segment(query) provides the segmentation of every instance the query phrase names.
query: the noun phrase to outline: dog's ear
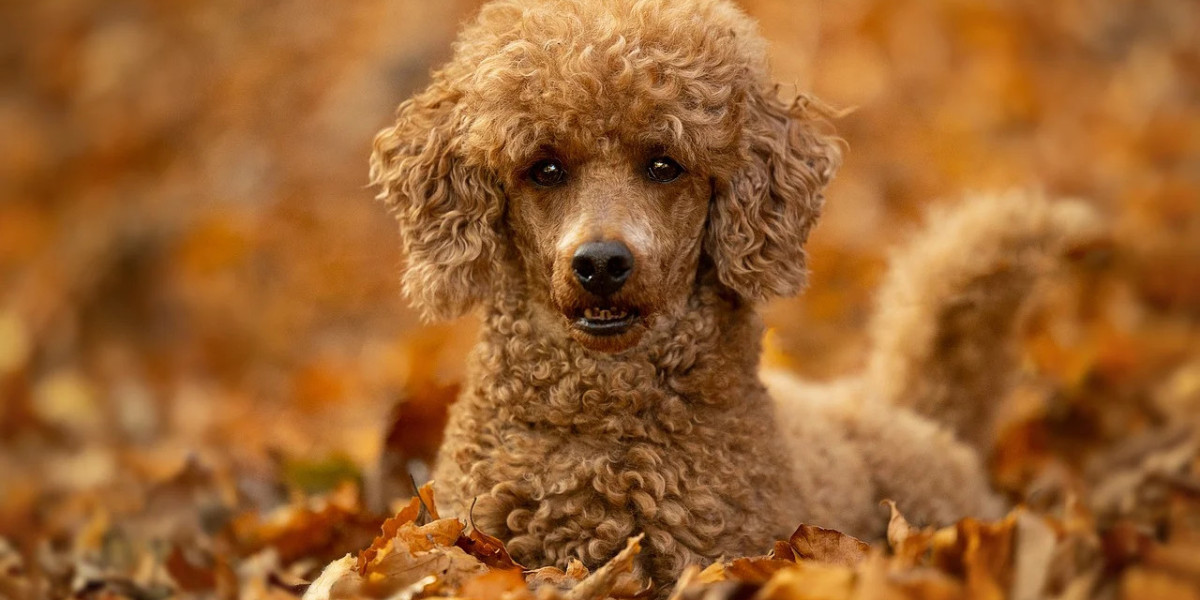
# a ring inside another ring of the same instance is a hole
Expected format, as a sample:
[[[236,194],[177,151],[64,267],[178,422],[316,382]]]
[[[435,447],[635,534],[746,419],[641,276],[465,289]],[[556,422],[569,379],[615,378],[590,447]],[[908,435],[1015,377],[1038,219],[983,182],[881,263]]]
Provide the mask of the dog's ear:
[[[426,319],[451,318],[462,314],[488,295],[498,247],[497,225],[503,212],[503,194],[495,176],[482,166],[469,164],[461,149],[461,137],[466,127],[458,92],[441,82],[435,82],[425,91],[402,104],[397,111],[397,123],[376,135],[371,160],[371,182],[381,188],[378,196],[392,211],[398,221],[406,263],[402,280],[407,297]]]
[[[838,139],[820,132],[829,112],[804,95],[786,105],[772,92],[749,94],[746,106],[742,164],[726,181],[716,181],[705,244],[721,282],[745,298],[755,300],[795,295],[805,284],[807,276],[804,243],[822,208],[824,187],[828,184],[840,162]]]

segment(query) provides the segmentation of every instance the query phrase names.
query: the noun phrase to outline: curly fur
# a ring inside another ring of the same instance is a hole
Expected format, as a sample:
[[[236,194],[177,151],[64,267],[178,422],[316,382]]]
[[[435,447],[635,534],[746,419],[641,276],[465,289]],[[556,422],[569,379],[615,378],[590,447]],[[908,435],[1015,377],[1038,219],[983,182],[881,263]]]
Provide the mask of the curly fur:
[[[514,164],[524,161],[548,140],[566,138],[577,147],[606,147],[616,138],[673,146],[684,161],[705,164],[717,182],[706,245],[722,282],[752,299],[795,294],[806,280],[803,245],[823,203],[820,193],[841,160],[836,141],[819,133],[818,111],[805,96],[784,104],[766,75],[765,45],[752,22],[728,2],[598,1],[569,0],[557,2],[492,2],[460,36],[454,61],[434,74],[432,85],[399,107],[397,123],[375,138],[371,176],[398,220],[408,262],[403,279],[409,299],[429,317],[453,317],[487,297],[488,272],[498,259],[498,222],[505,210],[504,187]]]
[[[879,351],[870,375],[823,387],[801,384],[783,373],[758,374],[762,326],[754,307],[761,300],[798,293],[807,276],[803,244],[822,207],[822,191],[841,160],[836,140],[824,133],[823,110],[807,96],[783,102],[767,76],[765,45],[751,20],[725,0],[499,0],[488,4],[460,36],[453,61],[434,74],[431,86],[400,106],[396,123],[376,137],[371,174],[398,220],[407,260],[403,281],[411,301],[429,317],[450,317],[482,304],[485,317],[466,388],[452,412],[434,476],[437,492],[450,511],[504,540],[515,558],[530,566],[565,563],[573,557],[595,567],[619,550],[630,535],[647,534],[640,569],[660,585],[671,581],[685,565],[763,551],[803,521],[875,538],[887,524],[877,502],[892,497],[914,521],[943,523],[965,515],[988,516],[998,511],[976,451],[954,436],[968,429],[956,412],[975,402],[969,418],[987,422],[991,403],[981,395],[1003,391],[965,376],[966,402],[951,402],[961,368],[932,383],[922,380],[928,362],[955,359],[954,347],[928,350],[947,323],[944,306],[973,285],[979,314],[997,314],[988,327],[1004,331],[1018,315],[1019,293],[989,295],[991,266],[1005,261],[1010,244],[987,241],[1005,232],[1000,227],[931,232],[948,238],[939,252],[966,252],[982,243],[996,249],[944,279],[924,313],[887,312],[905,282],[890,285],[877,326]],[[570,328],[570,314],[595,300],[576,286],[563,265],[580,241],[615,237],[628,240],[640,266],[612,302],[639,308],[647,318],[617,341],[592,338]],[[543,156],[560,156],[575,178],[570,186],[544,190],[527,182],[529,165]],[[668,151],[688,172],[672,185],[649,184],[638,177],[638,160]],[[903,280],[922,287],[937,278],[910,272],[932,267],[917,242]],[[1003,221],[1029,240],[1052,236],[1050,229],[1014,218]],[[905,402],[900,395],[930,386],[943,391]],[[1023,259],[1010,267],[1013,280],[1031,279]],[[921,346],[906,351],[903,337],[918,332]],[[981,204],[975,213],[1010,210]]]
[[[957,433],[960,438],[985,452],[992,438],[992,410],[997,398],[1003,397],[1018,366],[1019,353],[1012,329],[1039,279],[1052,268],[1051,258],[1066,244],[1095,236],[1100,226],[1090,208],[1079,201],[1051,203],[1040,193],[1012,192],[1004,194],[978,196],[957,207],[936,207],[928,217],[931,227],[893,256],[870,328],[873,350],[867,368],[872,387],[882,400],[936,419]]]

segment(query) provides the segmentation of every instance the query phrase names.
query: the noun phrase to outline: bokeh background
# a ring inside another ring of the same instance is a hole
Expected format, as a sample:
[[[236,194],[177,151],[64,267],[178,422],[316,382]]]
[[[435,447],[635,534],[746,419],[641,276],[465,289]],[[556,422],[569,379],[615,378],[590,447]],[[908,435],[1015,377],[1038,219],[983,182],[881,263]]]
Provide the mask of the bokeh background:
[[[230,541],[204,543],[208,556],[247,557],[273,543],[287,564],[357,548],[354,525],[369,533],[409,473],[419,480],[438,438],[443,406],[453,397],[474,332],[472,319],[424,326],[404,303],[398,286],[400,258],[394,224],[365,184],[370,141],[402,100],[428,82],[430,70],[448,58],[455,30],[479,6],[477,0],[48,1],[0,3],[0,535],[10,554],[43,557],[35,570],[76,569],[85,556],[94,569],[136,572],[146,547],[161,561],[174,555],[169,540],[243,522]],[[836,124],[849,149],[812,242],[813,284],[805,296],[768,306],[770,360],[817,379],[835,376],[861,366],[872,291],[884,268],[887,250],[915,227],[925,206],[976,191],[1031,187],[1090,201],[1112,225],[1111,239],[1068,256],[1025,329],[1027,384],[1015,393],[992,465],[998,485],[1016,495],[1054,467],[1075,473],[1099,447],[1200,414],[1200,43],[1200,3],[1174,0],[740,0],[771,42],[774,74],[786,90],[810,91],[835,106],[855,109]],[[346,480],[357,482],[322,537],[309,531],[288,547],[262,521],[280,506],[300,506]]]

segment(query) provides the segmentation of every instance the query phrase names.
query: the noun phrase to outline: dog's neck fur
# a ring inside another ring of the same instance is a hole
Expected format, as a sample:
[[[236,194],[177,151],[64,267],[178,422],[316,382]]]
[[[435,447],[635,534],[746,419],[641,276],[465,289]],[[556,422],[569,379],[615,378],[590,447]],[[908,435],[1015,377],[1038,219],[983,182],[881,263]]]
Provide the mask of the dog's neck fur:
[[[667,431],[682,431],[697,412],[733,410],[744,414],[766,406],[766,397],[757,375],[763,325],[754,308],[731,295],[711,277],[701,277],[684,303],[665,314],[656,315],[639,343],[629,350],[611,354],[587,349],[569,337],[559,316],[534,305],[523,281],[507,280],[488,308],[474,362],[474,379],[495,384],[510,382],[539,392],[507,407],[514,421],[543,426],[569,426],[576,430],[635,437],[650,435],[655,424]],[[579,389],[579,394],[560,394],[566,388]],[[673,401],[682,401],[682,406],[671,406]]]
[[[704,562],[736,548],[767,548],[771,541],[788,535],[788,523],[755,517],[753,507],[788,503],[791,478],[772,465],[783,464],[772,404],[757,374],[762,324],[753,307],[729,295],[713,278],[701,279],[684,305],[657,318],[635,349],[610,355],[585,349],[534,305],[519,279],[498,287],[485,316],[480,341],[473,352],[468,388],[453,409],[446,435],[456,442],[443,447],[436,476],[457,485],[438,490],[464,517],[469,506],[476,526],[506,541],[513,556],[527,565],[564,564],[576,557],[592,568],[610,558],[630,536],[642,531],[648,535],[641,566],[657,579],[677,574],[685,562]],[[583,528],[564,539],[547,539],[544,531]]]

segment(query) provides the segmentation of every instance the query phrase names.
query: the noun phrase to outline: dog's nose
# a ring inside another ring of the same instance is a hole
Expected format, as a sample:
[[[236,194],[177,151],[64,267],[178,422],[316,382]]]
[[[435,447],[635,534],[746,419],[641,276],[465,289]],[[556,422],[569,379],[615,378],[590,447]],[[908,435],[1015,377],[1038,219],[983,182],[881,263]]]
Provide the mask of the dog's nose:
[[[588,291],[598,296],[610,296],[619,290],[632,272],[634,264],[634,257],[626,245],[618,241],[586,242],[576,250],[571,265],[577,280]]]

